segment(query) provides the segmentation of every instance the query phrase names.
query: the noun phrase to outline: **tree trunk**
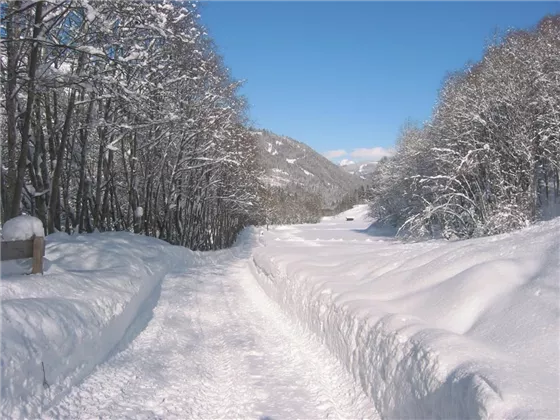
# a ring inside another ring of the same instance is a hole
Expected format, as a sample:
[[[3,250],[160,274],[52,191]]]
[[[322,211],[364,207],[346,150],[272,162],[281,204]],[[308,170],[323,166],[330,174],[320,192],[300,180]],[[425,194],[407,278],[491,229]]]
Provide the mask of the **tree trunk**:
[[[81,147],[79,185],[76,200],[76,216],[80,234],[84,228],[84,215],[85,213],[84,208],[87,201],[84,199],[87,195],[85,190],[86,186],[85,177],[86,179],[86,158],[87,158],[89,126],[92,116],[94,102],[93,100],[89,103],[86,117],[85,126],[84,128],[80,130],[80,139]]]
[[[13,13],[20,8],[21,2],[17,1],[12,3],[8,3],[6,13],[12,15],[5,21],[6,29],[6,38],[7,79],[5,84],[6,94],[7,149],[7,171],[6,178],[2,180],[2,188],[3,192],[2,203],[2,223],[11,217],[11,205],[14,199],[14,194],[17,174],[16,167],[17,119],[17,97],[16,95],[17,83],[16,77],[17,73],[17,46],[14,40],[16,37],[13,19]],[[5,176],[3,170],[1,175]]]
[[[66,111],[66,117],[64,121],[64,125],[60,139],[60,143],[56,157],[56,165],[53,172],[52,181],[51,196],[49,202],[49,214],[48,229],[49,233],[53,233],[56,222],[57,219],[60,226],[60,212],[58,211],[60,207],[60,181],[62,170],[64,163],[64,156],[66,149],[66,145],[70,132],[70,124],[72,120],[72,115],[74,111],[74,105],[76,102],[76,90],[73,90],[70,95],[70,99],[68,103],[68,107]]]
[[[38,57],[40,46],[39,41],[33,41],[30,55],[28,73],[28,91],[26,108],[24,116],[24,121],[21,133],[21,146],[20,155],[17,168],[17,176],[15,182],[13,197],[11,208],[10,217],[14,217],[18,215],[20,210],[23,186],[24,185],[29,143],[29,134],[35,95],[35,76],[38,63]],[[33,31],[33,40],[38,39],[41,32],[43,1],[38,1],[35,7],[35,21]]]

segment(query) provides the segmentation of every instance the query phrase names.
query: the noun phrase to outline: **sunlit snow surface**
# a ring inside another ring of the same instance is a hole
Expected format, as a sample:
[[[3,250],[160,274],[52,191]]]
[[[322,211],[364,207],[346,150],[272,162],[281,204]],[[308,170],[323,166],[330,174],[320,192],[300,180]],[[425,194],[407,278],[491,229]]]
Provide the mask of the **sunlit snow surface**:
[[[373,400],[381,415],[394,418],[559,418],[559,339],[560,223],[558,219],[507,235],[458,242],[434,241],[405,245],[390,238],[391,232],[368,228],[366,209],[363,205],[341,215],[326,219],[319,225],[281,226],[264,233],[261,241],[264,246],[254,251],[254,264],[260,284],[285,310],[316,334],[353,374]]]
[[[151,308],[158,300],[161,280],[175,269],[195,264],[197,255],[183,248],[170,246],[161,241],[124,233],[98,234],[70,236],[63,233],[47,236],[46,255],[44,263],[45,275],[12,275],[13,269],[9,264],[2,264],[1,296],[2,300],[1,384],[2,418],[37,418],[42,408],[49,406],[65,395],[69,388],[91,373],[97,365],[108,359],[120,343],[126,345],[125,332],[133,334],[136,327],[140,328]]]
[[[150,238],[124,233],[47,236],[45,276],[4,275],[2,279],[2,323],[1,374],[2,418],[139,418],[143,419],[230,418],[272,419],[367,418],[559,418],[558,396],[559,294],[560,220],[553,220],[513,234],[460,242],[435,241],[406,245],[393,239],[391,230],[368,229],[367,209],[363,206],[313,225],[279,226],[267,230],[247,229],[232,250],[197,253]]]
[[[123,233],[72,236],[50,235],[47,242],[48,265],[45,276],[9,276],[2,279],[2,418],[129,419],[205,419],[378,418],[371,402],[342,366],[315,338],[287,320],[277,305],[267,298],[250,273],[250,256],[258,236],[248,229],[232,250],[202,254],[171,246],[155,239]]]

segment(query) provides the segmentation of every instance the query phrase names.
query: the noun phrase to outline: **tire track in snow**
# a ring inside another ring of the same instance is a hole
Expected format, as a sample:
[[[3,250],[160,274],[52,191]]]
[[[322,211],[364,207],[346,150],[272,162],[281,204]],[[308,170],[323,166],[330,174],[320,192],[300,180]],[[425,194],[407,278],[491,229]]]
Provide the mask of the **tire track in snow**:
[[[203,384],[203,399],[197,399],[191,410],[194,418],[238,418],[243,415],[240,409],[247,394],[243,381],[239,381],[245,376],[239,369],[235,359],[236,351],[227,339],[231,331],[238,331],[240,327],[237,322],[238,316],[230,305],[222,280],[222,276],[217,275],[215,283],[205,291],[206,296],[211,302],[205,301],[199,308],[213,308],[200,314],[200,319],[205,319],[206,332],[204,348],[199,349],[203,359],[202,365],[212,368]]]
[[[110,407],[116,401],[123,398],[126,389],[131,387],[134,383],[140,380],[141,369],[139,365],[130,363],[130,369],[125,370],[121,369],[122,365],[128,363],[132,357],[131,348],[150,347],[152,343],[157,342],[163,333],[163,325],[159,323],[150,323],[142,333],[145,336],[143,340],[130,342],[127,351],[117,353],[109,361],[95,369],[91,375],[87,378],[79,389],[75,389],[67,398],[71,398],[79,402],[83,401],[87,402],[96,401],[97,411],[110,413]],[[45,418],[82,418],[92,418],[92,414],[88,410],[94,405],[80,404],[67,405],[63,404],[57,404],[45,414]],[[167,311],[167,306],[163,304],[154,308],[152,316],[157,312]],[[95,374],[100,368],[104,370],[103,375]],[[135,323],[142,323],[143,319],[137,319]],[[149,314],[141,314],[139,318],[143,318]],[[111,379],[107,383],[107,377]],[[169,274],[166,278],[173,276]],[[137,327],[133,324],[132,328]]]
[[[310,396],[317,410],[310,414],[310,418],[336,418],[340,419],[359,418],[378,418],[372,403],[365,395],[359,385],[354,382],[351,376],[344,368],[314,336],[288,318],[277,303],[273,302],[259,286],[252,275],[248,261],[244,261],[243,265],[240,269],[240,282],[253,306],[251,310],[253,320],[261,316],[264,322],[272,328],[267,330],[268,340],[280,342],[277,347],[281,352],[289,342],[287,355],[290,366],[300,372],[300,377],[305,388],[311,391]]]

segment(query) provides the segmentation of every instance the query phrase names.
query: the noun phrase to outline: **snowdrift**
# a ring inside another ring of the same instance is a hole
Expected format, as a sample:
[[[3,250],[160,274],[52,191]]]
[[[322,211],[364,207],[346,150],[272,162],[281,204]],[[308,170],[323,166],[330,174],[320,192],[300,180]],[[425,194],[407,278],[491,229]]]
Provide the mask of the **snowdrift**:
[[[3,264],[1,285],[2,297],[1,388],[2,418],[35,418],[63,397],[73,385],[80,381],[121,346],[125,345],[145,326],[158,299],[161,282],[168,273],[196,263],[198,254],[181,247],[176,247],[156,239],[122,232],[72,236],[56,234],[46,237],[45,275],[13,275],[14,264]]]
[[[559,344],[560,220],[554,220],[511,234],[459,242],[436,241],[414,244],[403,244],[385,236],[376,236],[364,218],[349,223],[337,217],[325,219],[321,225],[283,227],[264,234],[261,238],[262,246],[254,251],[253,262],[256,277],[269,296],[279,302],[292,317],[314,333],[337,356],[372,399],[381,415],[388,418],[559,418]],[[365,215],[362,208],[352,214]]]

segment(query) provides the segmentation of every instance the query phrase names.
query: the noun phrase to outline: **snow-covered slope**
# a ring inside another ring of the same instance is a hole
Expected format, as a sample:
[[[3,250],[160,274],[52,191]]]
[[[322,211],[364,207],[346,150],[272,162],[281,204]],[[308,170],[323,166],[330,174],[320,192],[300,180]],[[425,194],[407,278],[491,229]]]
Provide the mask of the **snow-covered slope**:
[[[284,136],[280,136],[265,130],[253,133],[258,137],[260,161],[266,172],[263,180],[266,184],[277,187],[287,187],[291,184],[296,185],[307,191],[319,194],[325,203],[334,202],[346,194],[352,192],[363,183],[360,179],[351,175],[329,160],[305,144]]]
[[[459,242],[434,241],[415,244],[402,244],[369,228],[365,209],[361,207],[340,217],[323,220],[322,224],[279,227],[263,234],[263,246],[254,252],[254,271],[264,289],[296,320],[314,332],[342,361],[372,399],[383,417],[398,418],[559,418],[559,326],[560,220],[554,220],[511,234]],[[351,215],[357,216],[354,222],[344,221]]]
[[[2,262],[1,299],[2,324],[1,347],[1,374],[2,418],[38,418],[43,409],[53,405],[68,392],[70,388],[92,372],[97,365],[105,360],[118,348],[126,345],[145,325],[153,307],[157,302],[161,282],[168,273],[194,265],[198,254],[181,247],[172,246],[157,239],[125,233],[106,233],[74,236],[63,234],[48,235],[46,242],[45,275],[14,275],[20,261]]]

